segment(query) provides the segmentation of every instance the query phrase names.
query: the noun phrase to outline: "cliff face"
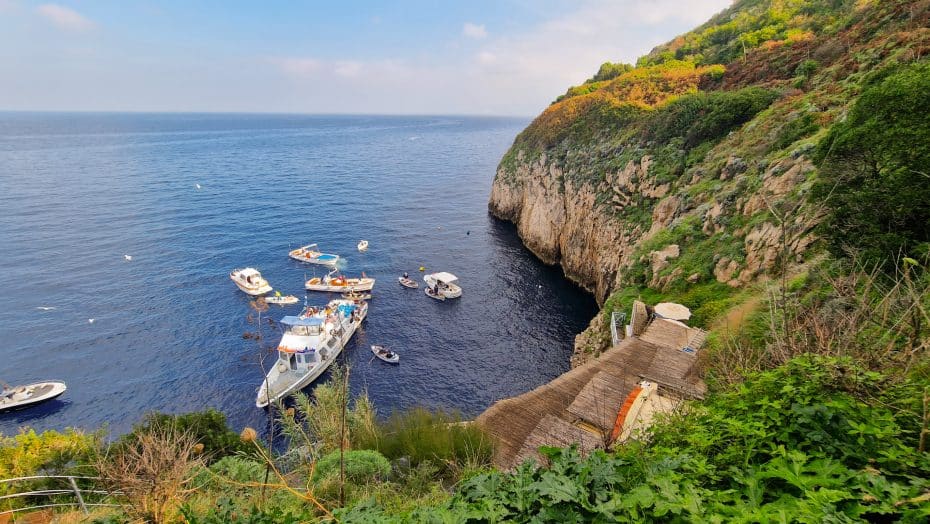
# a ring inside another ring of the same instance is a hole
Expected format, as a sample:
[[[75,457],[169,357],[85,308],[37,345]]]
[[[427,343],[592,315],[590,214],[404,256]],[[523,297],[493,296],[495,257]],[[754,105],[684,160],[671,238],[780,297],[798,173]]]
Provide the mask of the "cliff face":
[[[629,256],[630,234],[623,230],[620,223],[596,211],[596,193],[588,186],[576,186],[570,181],[564,182],[559,166],[551,163],[543,156],[534,162],[521,164],[516,171],[521,182],[516,184],[494,183],[489,208],[497,216],[515,223],[526,246],[542,260],[550,264],[560,263],[568,277],[595,294],[599,302],[603,302],[612,287],[617,268],[625,255]]]
[[[605,311],[579,339],[576,350],[594,355],[605,346],[606,315],[637,295],[679,300],[693,309],[697,325],[706,324],[738,302],[741,287],[788,270],[810,254],[822,209],[805,195],[818,174],[810,153],[832,123],[841,119],[871,75],[930,53],[930,2],[888,2],[811,0],[787,3],[770,0],[741,0],[700,28],[652,51],[634,68],[614,66],[617,76],[602,81],[602,72],[586,84],[571,88],[519,135],[498,168],[488,206],[495,216],[514,222],[526,246],[545,262],[561,265],[568,277],[592,292]]]

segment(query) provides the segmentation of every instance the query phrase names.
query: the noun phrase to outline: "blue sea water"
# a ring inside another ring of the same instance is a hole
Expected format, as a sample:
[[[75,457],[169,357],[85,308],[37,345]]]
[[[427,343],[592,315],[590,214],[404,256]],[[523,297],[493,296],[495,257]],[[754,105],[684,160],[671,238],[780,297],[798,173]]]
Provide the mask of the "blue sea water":
[[[522,246],[513,226],[488,216],[486,204],[496,164],[526,120],[507,118],[251,115],[0,113],[0,379],[12,383],[61,378],[70,388],[60,399],[32,409],[0,415],[0,433],[11,434],[24,425],[40,429],[107,425],[114,435],[125,431],[147,411],[182,412],[212,407],[226,413],[233,427],[265,427],[267,413],[254,407],[255,390],[261,381],[259,342],[242,336],[258,329],[249,319],[251,301],[228,280],[230,269],[256,266],[277,290],[302,297],[304,279],[324,270],[288,259],[287,250],[312,241],[345,258],[344,271],[351,276],[363,271],[377,279],[368,319],[344,351],[354,394],[366,389],[381,414],[416,405],[458,410],[472,417],[498,399],[524,392],[566,371],[574,335],[583,329],[596,310],[591,297],[564,279],[559,269],[542,265]],[[440,303],[397,284],[397,276],[405,270],[420,278],[418,267],[458,274],[464,297]],[[398,367],[372,359],[369,344],[385,344],[403,355]],[[266,318],[298,313],[300,306],[272,306]],[[322,305],[332,296],[310,293],[307,302]],[[273,327],[263,326],[268,346],[278,342]],[[355,250],[360,238],[371,242],[367,253]]]

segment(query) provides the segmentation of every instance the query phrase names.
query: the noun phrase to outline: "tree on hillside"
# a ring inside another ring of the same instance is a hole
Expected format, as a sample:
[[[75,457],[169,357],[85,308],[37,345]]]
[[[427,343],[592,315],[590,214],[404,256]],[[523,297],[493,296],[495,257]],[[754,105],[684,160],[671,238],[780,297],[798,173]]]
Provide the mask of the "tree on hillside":
[[[835,124],[819,145],[816,158],[821,170],[821,179],[812,192],[813,198],[827,204],[828,214],[821,230],[835,255],[844,255],[851,247],[868,261],[888,266],[899,256],[922,258],[930,253],[930,107],[930,62],[924,61],[881,74],[865,89],[845,120]]]
[[[604,62],[600,67],[595,76],[585,81],[586,84],[608,80],[612,79],[633,69],[632,65],[621,63]]]

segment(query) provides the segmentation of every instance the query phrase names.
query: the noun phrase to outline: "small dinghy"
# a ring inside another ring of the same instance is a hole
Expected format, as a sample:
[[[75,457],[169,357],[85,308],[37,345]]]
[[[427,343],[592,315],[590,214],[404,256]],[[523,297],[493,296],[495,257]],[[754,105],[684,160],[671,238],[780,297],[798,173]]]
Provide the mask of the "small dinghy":
[[[347,293],[343,293],[342,296],[344,299],[358,301],[365,300],[369,300],[373,297],[370,293],[354,292]]]
[[[64,382],[54,381],[48,381],[13,387],[5,387],[0,395],[0,412],[4,412],[27,407],[56,398],[65,392],[67,388]]]
[[[384,361],[393,364],[398,364],[400,359],[398,354],[388,349],[383,346],[377,345],[372,345],[371,348],[372,351],[375,356]]]
[[[363,252],[367,251],[369,244],[367,240],[362,240],[358,243],[357,248],[359,252]]]
[[[275,296],[265,298],[265,302],[270,304],[283,305],[289,305],[294,304],[299,302],[298,297],[291,295],[282,296],[280,292],[276,292]]]
[[[398,278],[400,284],[404,287],[414,289],[418,288],[418,283],[410,278],[402,276]]]

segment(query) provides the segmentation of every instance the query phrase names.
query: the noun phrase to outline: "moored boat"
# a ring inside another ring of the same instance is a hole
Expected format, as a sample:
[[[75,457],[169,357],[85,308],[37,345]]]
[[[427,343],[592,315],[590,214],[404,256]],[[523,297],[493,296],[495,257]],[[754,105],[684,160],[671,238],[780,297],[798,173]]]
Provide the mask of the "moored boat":
[[[236,269],[230,273],[230,277],[240,290],[250,295],[255,296],[263,295],[269,292],[273,289],[265,279],[261,275],[259,271],[250,267]]]
[[[297,316],[286,316],[279,323],[286,329],[277,348],[278,357],[268,370],[264,381],[257,391],[256,407],[263,408],[299,391],[314,381],[334,362],[367,314],[368,307],[366,302],[357,303],[347,300],[333,300],[324,308],[309,307]]]
[[[441,299],[450,298],[457,298],[461,296],[462,292],[461,287],[457,284],[458,278],[453,274],[446,272],[439,272],[425,275],[424,280],[427,285],[427,294],[433,298],[444,297]]]
[[[298,303],[299,301],[298,297],[291,295],[283,295],[277,294],[277,295],[265,298],[265,301],[270,304],[283,305],[289,305]]]
[[[0,395],[0,412],[9,411],[26,407],[54,399],[64,393],[67,388],[64,382],[56,381],[47,381],[12,387],[5,387]]]
[[[334,254],[323,253],[318,250],[318,245],[314,243],[289,251],[289,257],[296,260],[309,263],[333,266],[339,261],[339,256]]]
[[[344,299],[356,301],[366,300],[370,300],[373,296],[369,293],[359,292],[350,292],[346,293],[343,293],[342,296]]]
[[[399,283],[404,287],[414,289],[418,288],[418,283],[414,280],[407,277],[402,276],[398,278]]]
[[[386,362],[394,364],[398,364],[400,359],[398,354],[380,345],[372,345],[371,349],[374,355],[378,358]]]
[[[308,280],[305,284],[305,288],[310,291],[337,292],[343,293],[352,292],[370,291],[375,283],[375,279],[364,276],[357,278],[349,278],[342,275],[336,275],[335,269],[323,277],[315,277]]]

